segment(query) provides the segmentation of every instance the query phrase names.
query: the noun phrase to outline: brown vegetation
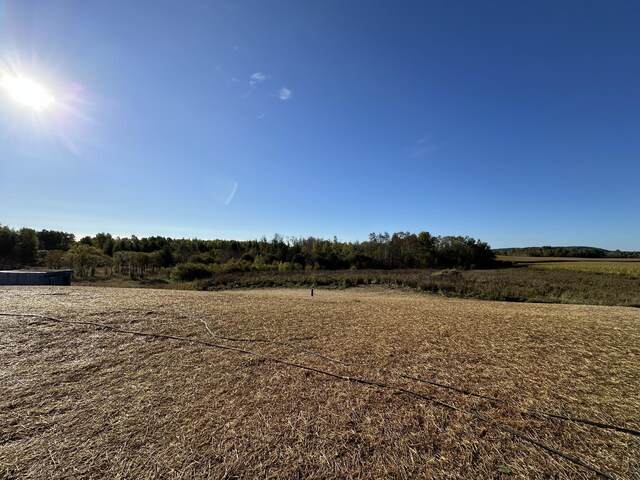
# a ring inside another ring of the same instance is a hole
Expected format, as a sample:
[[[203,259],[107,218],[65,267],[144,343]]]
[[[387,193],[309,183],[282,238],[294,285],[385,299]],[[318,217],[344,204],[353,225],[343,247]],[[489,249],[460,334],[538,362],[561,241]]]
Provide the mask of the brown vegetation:
[[[1,317],[0,354],[3,394],[0,398],[0,477],[47,478],[92,477],[115,478],[478,478],[592,478],[594,472],[510,434],[494,421],[607,473],[628,479],[640,476],[640,436],[574,422],[531,415],[532,409],[639,430],[640,311],[629,308],[481,302],[370,288],[318,292],[311,298],[307,290],[266,290],[215,292],[81,288],[62,289],[5,287],[0,290],[0,311],[49,316],[65,320],[106,324],[121,331],[84,324],[61,323],[37,317]],[[368,385],[274,362],[274,358],[347,377],[366,379],[380,385]],[[431,380],[500,400],[495,402],[404,377],[400,374]],[[172,335],[181,339],[136,335],[122,330]],[[250,354],[219,347],[233,347],[257,352]]]
[[[88,280],[77,280],[79,284],[99,286],[173,288],[211,290],[219,290],[239,288],[310,287],[344,288],[365,285],[378,285],[405,288],[453,297],[524,302],[549,303],[567,303],[601,305],[640,306],[640,273],[632,262],[619,262],[620,268],[631,273],[623,274],[618,270],[611,273],[594,263],[594,267],[563,268],[571,263],[552,264],[539,264],[544,270],[538,268],[538,264],[529,267],[507,268],[496,270],[457,270],[453,269],[433,270],[388,270],[294,271],[264,271],[220,273],[208,279],[191,282],[173,282],[166,277],[159,276],[132,279],[127,276],[107,275]]]

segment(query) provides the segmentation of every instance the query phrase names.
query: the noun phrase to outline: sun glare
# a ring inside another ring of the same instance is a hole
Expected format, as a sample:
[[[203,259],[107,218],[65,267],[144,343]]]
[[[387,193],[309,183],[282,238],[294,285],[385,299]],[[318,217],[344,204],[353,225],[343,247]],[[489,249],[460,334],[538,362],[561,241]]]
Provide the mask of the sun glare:
[[[16,101],[21,104],[37,111],[41,111],[47,108],[53,103],[54,99],[42,86],[30,79],[20,76],[16,76],[5,74],[0,79],[0,87],[4,88],[9,95]]]

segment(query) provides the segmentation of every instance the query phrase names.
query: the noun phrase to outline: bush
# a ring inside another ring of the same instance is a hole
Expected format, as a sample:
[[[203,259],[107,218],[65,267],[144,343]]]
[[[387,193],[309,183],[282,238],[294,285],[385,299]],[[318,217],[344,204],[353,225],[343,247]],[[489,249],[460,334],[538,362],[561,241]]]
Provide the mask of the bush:
[[[234,259],[232,259],[217,267],[216,271],[224,273],[230,273],[247,272],[251,270],[252,265],[249,261]]]
[[[174,267],[172,272],[172,276],[175,280],[182,281],[191,281],[205,279],[210,277],[214,274],[212,268],[205,264],[197,263],[181,263]]]
[[[436,278],[449,277],[454,277],[461,274],[460,270],[452,268],[448,268],[448,269],[439,270],[432,273],[431,276]]]

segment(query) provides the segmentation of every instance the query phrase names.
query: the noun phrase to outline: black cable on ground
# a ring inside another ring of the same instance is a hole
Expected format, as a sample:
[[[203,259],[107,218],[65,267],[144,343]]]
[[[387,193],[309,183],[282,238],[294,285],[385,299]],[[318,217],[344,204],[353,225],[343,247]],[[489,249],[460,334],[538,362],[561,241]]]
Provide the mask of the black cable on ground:
[[[527,415],[539,417],[544,416],[576,423],[580,423],[604,429],[609,429],[636,436],[640,436],[640,431],[629,428],[595,421],[588,419],[566,416],[550,412],[540,411],[533,409],[519,409],[520,412]],[[503,400],[493,397],[458,388],[453,386],[413,376],[401,374],[401,377],[447,389],[471,396],[487,400],[496,403],[507,405],[511,405]]]
[[[311,350],[308,350],[299,346],[286,342],[267,339],[257,338],[252,339],[223,336],[215,333],[210,329],[206,321],[200,320],[203,324],[210,335],[213,337],[229,341],[238,342],[243,342],[266,343],[282,346],[286,346],[311,355],[319,357],[332,362],[341,364],[346,366],[351,364],[325,355]]]
[[[491,419],[483,415],[467,411],[428,395],[400,387],[357,377],[345,376],[269,356],[253,351],[227,345],[216,344],[211,342],[172,335],[131,330],[100,323],[87,321],[66,320],[37,314],[0,313],[0,316],[15,317],[25,317],[38,318],[58,323],[91,326],[116,332],[140,336],[175,340],[182,342],[203,345],[208,347],[237,352],[249,355],[261,357],[265,360],[331,377],[339,380],[367,385],[398,392],[421,399],[429,401],[439,406],[462,413],[509,433],[520,439],[584,468],[604,478],[615,480],[615,477],[585,462],[578,458],[556,449],[504,424]]]
[[[640,436],[640,431],[629,428],[582,418],[572,417],[551,412],[541,411],[533,409],[517,409],[521,414],[538,418],[545,417],[576,423],[584,424],[603,429],[608,429],[636,436]],[[306,349],[291,343],[259,338],[254,339],[222,336],[211,331],[206,321],[200,320],[203,324],[211,336],[229,341],[240,342],[250,342],[269,343],[289,347],[305,353],[310,354],[341,365],[348,366],[364,367],[363,365],[339,360],[325,355],[318,352]],[[408,375],[398,371],[390,369],[383,369],[380,371],[386,371],[390,373],[398,375],[403,378],[431,385],[440,388],[446,389],[470,396],[487,400],[502,405],[512,406],[509,402],[493,397],[481,394],[446,384],[414,376]]]

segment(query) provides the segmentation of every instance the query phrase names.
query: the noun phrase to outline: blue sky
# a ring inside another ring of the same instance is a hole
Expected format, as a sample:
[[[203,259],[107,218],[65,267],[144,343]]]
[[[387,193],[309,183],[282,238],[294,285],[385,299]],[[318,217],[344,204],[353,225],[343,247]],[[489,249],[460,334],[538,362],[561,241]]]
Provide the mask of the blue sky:
[[[0,224],[69,231],[81,235],[107,231],[119,235],[249,239],[276,233],[363,241],[373,231],[428,231],[437,235],[470,235],[497,247],[539,245],[587,245],[640,251],[640,4],[632,1],[592,2],[363,1],[176,0],[87,2],[83,0],[0,0],[0,71],[18,71],[43,85],[56,100],[46,111],[29,110],[0,90]]]

